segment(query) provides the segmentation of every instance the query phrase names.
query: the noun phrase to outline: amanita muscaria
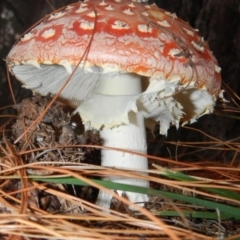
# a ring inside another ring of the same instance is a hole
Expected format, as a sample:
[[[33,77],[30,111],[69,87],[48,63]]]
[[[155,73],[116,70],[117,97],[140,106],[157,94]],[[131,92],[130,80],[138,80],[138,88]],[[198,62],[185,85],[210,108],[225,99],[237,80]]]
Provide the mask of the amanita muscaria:
[[[59,97],[68,102],[79,113],[86,128],[99,130],[105,146],[114,147],[140,153],[146,153],[145,119],[160,123],[160,134],[166,134],[171,124],[178,127],[180,122],[191,123],[201,116],[212,112],[216,100],[220,92],[221,79],[219,66],[207,44],[194,29],[175,15],[158,8],[155,4],[149,5],[127,0],[91,0],[83,2],[77,2],[47,17],[39,24],[22,37],[12,49],[7,57],[7,64],[12,74],[23,83],[23,86],[45,95],[49,93],[56,94],[82,58],[80,65],[67,86]],[[140,171],[148,168],[147,157],[107,149],[102,151],[102,166],[133,169]],[[139,186],[148,187],[149,181],[142,179],[119,178],[112,176],[108,177],[112,181]],[[127,196],[131,202],[147,202],[148,195],[126,192]],[[102,206],[109,207],[111,196],[100,190],[98,202]],[[83,55],[89,45],[89,50],[83,58]]]

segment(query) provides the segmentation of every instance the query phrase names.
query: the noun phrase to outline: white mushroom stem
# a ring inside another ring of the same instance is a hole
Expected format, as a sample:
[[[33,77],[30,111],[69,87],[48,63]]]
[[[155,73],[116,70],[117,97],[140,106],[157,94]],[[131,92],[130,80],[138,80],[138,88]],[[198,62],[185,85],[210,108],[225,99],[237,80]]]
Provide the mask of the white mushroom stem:
[[[119,148],[125,150],[130,150],[134,152],[142,153],[146,153],[146,141],[144,121],[143,117],[141,113],[131,113],[130,119],[130,123],[126,125],[122,125],[111,129],[105,128],[100,131],[100,135],[104,142],[104,146]],[[105,166],[117,168],[122,168],[133,169],[139,171],[148,169],[148,162],[146,157],[142,157],[137,155],[124,152],[125,151],[121,152],[105,149],[102,152],[102,166]],[[137,186],[145,187],[149,187],[149,183],[148,181],[135,178],[119,177],[114,177],[110,176],[104,180],[109,180],[115,182]],[[143,194],[128,192],[127,195],[128,199],[132,202],[141,202],[141,205],[148,200],[147,195]],[[111,196],[104,191],[100,191],[98,199],[98,204],[105,207],[109,207]],[[122,195],[122,191],[118,191],[118,195]]]
[[[145,131],[144,118],[141,112],[135,112],[129,109],[134,109],[136,104],[136,97],[141,94],[141,77],[134,74],[105,75],[105,74],[100,77],[98,86],[95,90],[95,93],[80,106],[78,110],[82,116],[83,120],[88,121],[95,127],[97,124],[97,119],[106,118],[107,126],[103,126],[100,131],[100,135],[103,140],[103,145],[109,147],[119,148],[124,150],[122,152],[106,149],[102,150],[102,166],[117,168],[124,168],[139,171],[148,169],[148,163],[147,158],[130,153],[123,152],[126,150],[145,154],[147,148]],[[149,187],[149,181],[135,178],[110,176],[103,180],[109,180],[115,182],[132,185],[145,187]],[[126,194],[130,202],[141,202],[141,205],[148,200],[148,195],[143,194],[128,192]],[[109,208],[112,196],[103,191],[100,191],[97,204],[104,207]],[[91,105],[93,105],[100,110],[99,114],[95,112],[90,114],[87,111]],[[116,115],[119,115],[121,119],[116,120]],[[94,96],[100,98],[102,99],[97,101]],[[122,195],[122,191],[118,191],[118,195]],[[128,102],[126,102],[126,98],[131,100]],[[117,121],[120,123],[113,124]],[[92,114],[94,117],[88,116]]]

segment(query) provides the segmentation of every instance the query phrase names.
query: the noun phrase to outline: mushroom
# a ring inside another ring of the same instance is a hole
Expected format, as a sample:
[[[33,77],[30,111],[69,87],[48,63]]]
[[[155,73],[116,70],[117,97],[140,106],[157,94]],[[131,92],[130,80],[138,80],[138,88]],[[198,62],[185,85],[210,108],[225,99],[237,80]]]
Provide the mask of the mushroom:
[[[141,179],[134,179],[127,177],[108,176],[110,181],[145,187],[150,186],[147,177],[148,161],[144,155],[146,151],[145,123],[152,128],[157,121],[160,125],[160,133],[166,135],[171,124],[178,127],[180,122],[191,123],[197,120],[200,116],[212,112],[216,100],[220,92],[221,79],[219,66],[207,44],[194,29],[175,15],[158,8],[155,4],[149,5],[127,0],[90,0],[83,2],[78,2],[48,16],[39,24],[22,37],[10,52],[7,58],[7,64],[12,74],[23,83],[23,86],[45,95],[49,93],[56,94],[74,69],[77,68],[69,83],[61,93],[60,98],[76,108],[76,112],[80,114],[86,129],[95,129],[100,131],[100,135],[104,142],[104,146],[122,149],[122,152],[107,148],[102,150],[102,166],[116,168],[127,168],[141,173]],[[148,196],[144,194],[127,192],[126,195],[131,202],[137,202],[141,205],[148,200]],[[100,190],[98,204],[109,208],[111,196]],[[142,153],[136,156],[132,152]]]

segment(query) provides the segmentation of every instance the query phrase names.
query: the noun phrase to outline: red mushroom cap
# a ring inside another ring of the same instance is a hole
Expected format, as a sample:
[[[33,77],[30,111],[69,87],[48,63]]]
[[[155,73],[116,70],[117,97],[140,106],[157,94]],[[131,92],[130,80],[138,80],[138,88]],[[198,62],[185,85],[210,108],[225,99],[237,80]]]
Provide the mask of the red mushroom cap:
[[[66,66],[76,66],[89,45],[91,47],[85,59],[85,64],[88,66],[96,65],[103,68],[107,67],[121,71],[133,72],[142,75],[155,78],[160,77],[171,80],[172,78],[179,77],[182,84],[194,83],[195,86],[201,89],[205,89],[213,96],[217,96],[220,90],[221,80],[220,69],[216,60],[205,41],[199,36],[197,32],[185,22],[155,5],[147,5],[127,0],[93,0],[95,1],[78,2],[73,4],[43,20],[42,23],[35,27],[20,40],[13,48],[7,58],[7,62],[11,69],[15,65],[30,63],[33,64],[58,64]],[[92,42],[90,44],[91,34],[94,34]]]

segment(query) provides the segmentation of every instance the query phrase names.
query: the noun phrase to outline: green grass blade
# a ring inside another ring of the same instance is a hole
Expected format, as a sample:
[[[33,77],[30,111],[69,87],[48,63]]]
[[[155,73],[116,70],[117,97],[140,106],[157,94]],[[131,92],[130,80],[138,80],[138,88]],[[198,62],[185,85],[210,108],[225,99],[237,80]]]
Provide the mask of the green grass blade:
[[[146,194],[163,197],[166,198],[187,203],[191,203],[191,204],[205,207],[214,211],[217,209],[221,212],[220,213],[229,218],[234,218],[240,220],[240,208],[235,207],[224,204],[198,198],[182,195],[164,191],[157,190],[150,188],[146,188],[137,186],[133,186],[125,184],[116,183],[108,181],[101,180],[89,179],[93,182],[98,184],[109,189],[119,190],[132,192],[136,192]],[[65,184],[69,184],[86,186],[90,185],[85,182],[78,179],[72,177],[54,178],[41,178],[38,176],[36,177],[32,176],[30,177],[37,181],[48,182]]]
[[[200,189],[202,189],[207,192],[213,193],[213,194],[225,197],[232,199],[234,199],[240,201],[240,194],[237,193],[230,190],[217,188],[208,188],[207,186],[205,187],[200,187]],[[163,169],[163,172],[167,175],[164,175],[172,179],[182,181],[196,182],[200,182],[199,179],[192,177],[181,172],[177,172],[165,169]]]
[[[183,216],[188,217],[194,218],[209,219],[213,219],[218,220],[219,217],[221,220],[225,220],[229,219],[229,215],[227,214],[221,213],[220,217],[216,212],[212,212],[194,211],[187,211],[181,210],[181,213],[179,213],[176,211],[161,211],[156,214],[159,216],[175,217],[179,217],[183,215]]]

